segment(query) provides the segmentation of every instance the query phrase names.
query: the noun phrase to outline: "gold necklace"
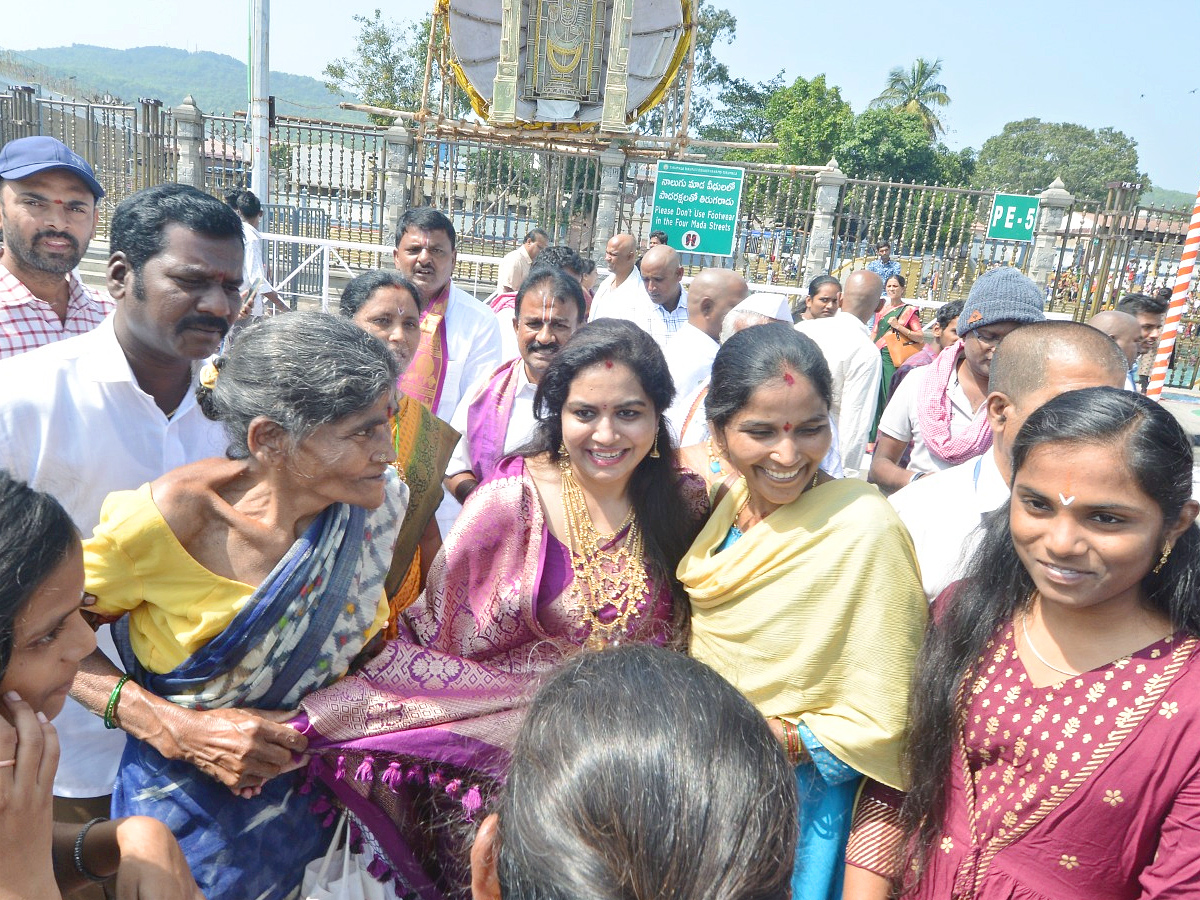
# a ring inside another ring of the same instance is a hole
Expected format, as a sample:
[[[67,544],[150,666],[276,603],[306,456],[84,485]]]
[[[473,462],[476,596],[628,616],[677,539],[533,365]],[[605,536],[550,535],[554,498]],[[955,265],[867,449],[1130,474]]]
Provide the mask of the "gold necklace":
[[[600,534],[595,527],[581,487],[574,477],[569,458],[565,455],[559,460],[564,517],[567,528],[578,609],[587,618],[590,629],[584,645],[593,650],[617,642],[627,635],[630,622],[645,599],[647,580],[643,558],[644,542],[632,505],[621,527],[611,534]],[[603,549],[625,528],[627,533],[620,549]],[[610,622],[603,622],[598,615],[609,605],[617,610]]]

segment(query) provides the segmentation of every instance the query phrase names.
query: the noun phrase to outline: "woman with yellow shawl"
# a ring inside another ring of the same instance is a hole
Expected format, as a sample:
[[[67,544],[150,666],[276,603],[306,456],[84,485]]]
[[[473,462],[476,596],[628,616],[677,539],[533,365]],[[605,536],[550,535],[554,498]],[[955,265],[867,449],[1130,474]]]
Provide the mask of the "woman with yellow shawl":
[[[393,563],[384,585],[392,611],[384,636],[395,638],[398,613],[413,603],[424,586],[427,571],[442,543],[434,515],[443,496],[442,481],[448,461],[460,434],[417,401],[401,393],[391,425],[396,467],[409,490],[409,505],[393,552]],[[420,338],[420,293],[413,284],[397,272],[382,270],[358,275],[345,287],[338,306],[342,315],[383,341],[396,357],[402,376],[415,354]]]
[[[767,719],[795,766],[800,798],[800,836],[793,887],[795,900],[825,900],[845,897],[886,897],[887,883],[863,869],[845,867],[843,860],[854,802],[864,778],[901,789],[900,755],[911,674],[928,616],[912,543],[900,521],[876,489],[856,479],[833,479],[818,468],[830,445],[831,375],[817,345],[785,324],[767,324],[735,334],[723,345],[714,362],[706,409],[714,445],[739,474],[717,493],[714,512],[677,570],[692,605],[691,655],[715,668],[744,693]]]

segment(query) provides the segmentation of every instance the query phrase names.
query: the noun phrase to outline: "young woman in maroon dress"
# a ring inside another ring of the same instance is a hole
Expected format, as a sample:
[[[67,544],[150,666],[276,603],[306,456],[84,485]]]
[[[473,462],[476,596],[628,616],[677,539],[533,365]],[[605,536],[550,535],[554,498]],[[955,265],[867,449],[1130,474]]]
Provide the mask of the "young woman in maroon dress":
[[[912,784],[901,815],[908,839],[905,896],[930,898],[1036,898],[1104,900],[1197,896],[1200,886],[1200,669],[1197,651],[1200,628],[1200,540],[1192,491],[1192,446],[1172,415],[1139,395],[1109,387],[1062,394],[1032,414],[1013,447],[1013,499],[991,519],[965,579],[940,596],[917,670],[909,754]]]

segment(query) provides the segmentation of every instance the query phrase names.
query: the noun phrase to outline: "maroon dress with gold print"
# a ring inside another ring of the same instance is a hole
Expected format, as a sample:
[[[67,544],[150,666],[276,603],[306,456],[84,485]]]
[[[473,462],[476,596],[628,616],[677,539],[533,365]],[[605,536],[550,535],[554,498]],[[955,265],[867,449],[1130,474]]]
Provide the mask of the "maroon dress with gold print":
[[[1180,633],[1106,665],[1045,688],[1033,687],[1018,656],[1011,624],[995,635],[964,681],[956,704],[961,716],[954,752],[945,829],[932,849],[927,870],[911,897],[1052,900],[1200,897],[1200,668],[1196,663],[1197,639]]]

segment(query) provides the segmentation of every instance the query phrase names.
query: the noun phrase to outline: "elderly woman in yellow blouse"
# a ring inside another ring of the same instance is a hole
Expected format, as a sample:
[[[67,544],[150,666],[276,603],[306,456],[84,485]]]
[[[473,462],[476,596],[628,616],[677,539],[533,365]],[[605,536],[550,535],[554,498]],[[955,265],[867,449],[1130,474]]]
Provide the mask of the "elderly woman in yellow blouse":
[[[341,678],[385,625],[389,610],[382,588],[408,494],[394,469],[389,419],[395,405],[396,361],[382,343],[348,321],[319,313],[294,313],[248,326],[229,355],[203,376],[198,395],[206,415],[223,423],[230,441],[227,459],[210,459],[182,467],[137,490],[110,494],[93,537],[85,545],[86,590],[98,597],[93,609],[103,616],[121,615],[114,630],[130,683],[112,677],[112,694],[98,713],[130,734],[113,795],[116,815],[147,814],[164,821],[175,833],[206,897],[282,898],[296,888],[306,862],[323,852],[329,836],[308,810],[313,798],[297,792],[296,774],[274,778],[292,767],[292,753],[305,747],[303,738],[282,724],[306,695]],[[198,727],[179,707],[234,719],[247,741],[227,746],[214,738],[201,754],[181,758],[172,729]]]
[[[834,898],[849,897],[886,896],[887,883],[864,870],[847,871],[843,859],[856,794],[864,776],[894,788],[902,787],[899,761],[910,679],[927,617],[911,539],[889,505],[874,488],[856,479],[833,479],[819,467],[830,446],[831,373],[815,343],[784,324],[766,324],[735,334],[716,355],[705,409],[715,447],[738,474],[717,493],[713,514],[677,570],[692,602],[692,654],[724,675],[766,716],[796,768],[800,799],[800,839],[792,894],[798,900]]]

